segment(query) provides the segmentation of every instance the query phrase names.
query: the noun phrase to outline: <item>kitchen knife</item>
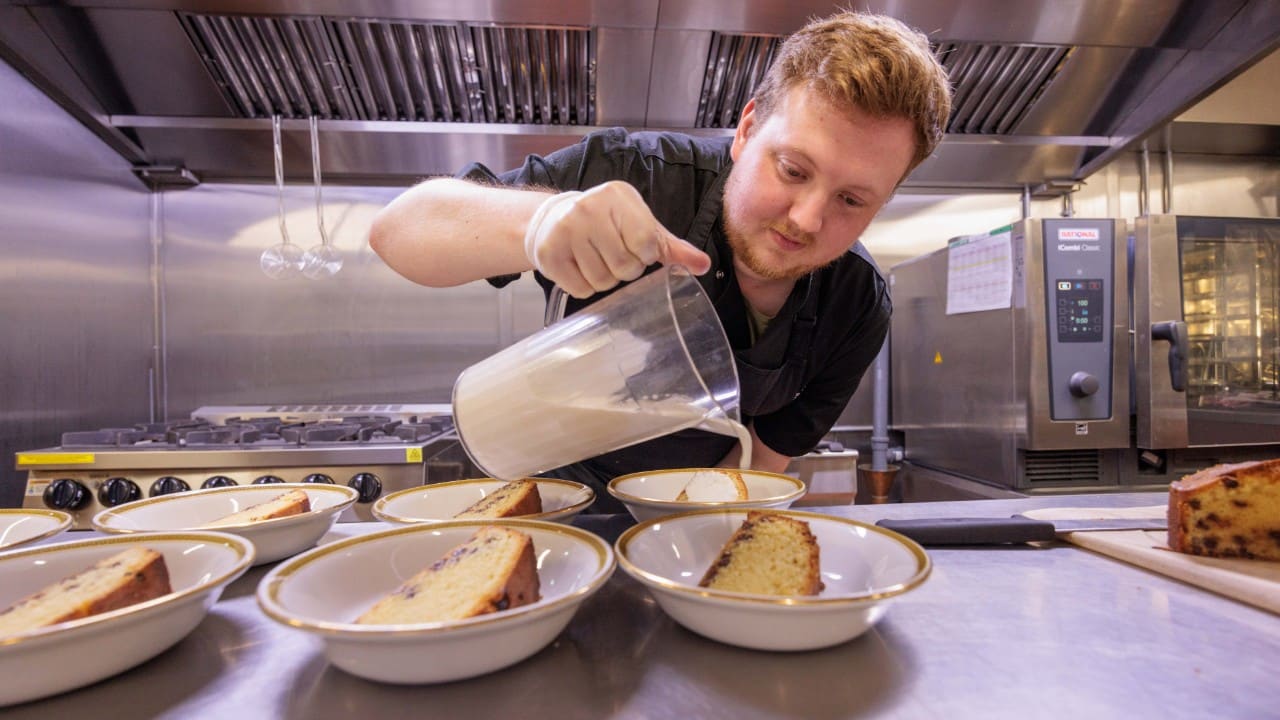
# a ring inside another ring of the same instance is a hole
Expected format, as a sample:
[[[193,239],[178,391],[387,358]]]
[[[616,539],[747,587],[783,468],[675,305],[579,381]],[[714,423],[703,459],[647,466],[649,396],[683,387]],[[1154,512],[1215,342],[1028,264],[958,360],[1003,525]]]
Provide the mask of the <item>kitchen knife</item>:
[[[1164,529],[1168,526],[1164,518],[1093,519],[1059,520],[1047,521],[1016,515],[1011,517],[886,519],[876,522],[878,526],[897,532],[925,546],[972,545],[993,545],[1053,540],[1058,533],[1072,532],[1147,529]]]

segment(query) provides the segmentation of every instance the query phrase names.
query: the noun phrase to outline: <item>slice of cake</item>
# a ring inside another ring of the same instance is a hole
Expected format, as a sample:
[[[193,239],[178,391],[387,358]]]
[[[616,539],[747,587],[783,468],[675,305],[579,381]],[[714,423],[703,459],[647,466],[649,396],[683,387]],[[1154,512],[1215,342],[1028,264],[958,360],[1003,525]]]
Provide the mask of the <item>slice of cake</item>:
[[[459,519],[476,519],[510,517],[535,514],[543,512],[541,499],[537,483],[528,479],[521,479],[504,484],[475,503],[454,516]]]
[[[1216,465],[1174,482],[1170,486],[1168,513],[1168,540],[1170,548],[1180,552],[1206,556],[1280,560],[1280,459],[1265,461]]]
[[[302,514],[310,511],[309,498],[304,490],[294,489],[277,496],[265,502],[253,505],[203,525],[207,528],[224,527]]]
[[[113,555],[95,564],[87,570],[46,587],[0,612],[0,637],[11,635],[114,610],[162,596],[171,592],[169,576],[163,555],[149,548],[138,546]]]
[[[680,502],[727,502],[748,500],[748,490],[740,472],[726,469],[712,469],[696,471],[675,499]]]
[[[526,533],[495,526],[481,528],[468,540],[408,580],[396,591],[380,600],[355,621],[362,624],[408,624],[459,620],[530,604],[540,599],[539,584],[532,540]]]
[[[764,511],[750,511],[746,519],[725,544],[716,560],[706,572],[699,584],[703,587],[736,592],[787,596],[800,595],[817,595],[823,588],[820,574],[819,547],[807,523],[779,513]]]

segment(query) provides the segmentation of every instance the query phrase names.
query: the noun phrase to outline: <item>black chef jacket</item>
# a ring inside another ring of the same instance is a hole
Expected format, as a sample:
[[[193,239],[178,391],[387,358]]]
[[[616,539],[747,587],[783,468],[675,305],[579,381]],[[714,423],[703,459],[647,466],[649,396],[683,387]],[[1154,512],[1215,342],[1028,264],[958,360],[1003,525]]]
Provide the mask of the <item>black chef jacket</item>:
[[[712,269],[698,279],[713,302],[734,351],[741,386],[740,403],[744,423],[751,423],[762,442],[779,453],[796,457],[813,449],[835,422],[879,350],[887,332],[891,308],[885,280],[864,248],[850,237],[851,249],[831,264],[799,280],[780,311],[753,345],[750,337],[746,304],[735,280],[732,256],[722,225],[723,188],[732,164],[729,137],[702,138],[673,133],[649,132],[630,133],[618,127],[590,134],[581,142],[543,157],[530,155],[521,167],[498,175],[478,163],[468,166],[458,177],[493,184],[540,187],[562,191],[587,189],[611,180],[624,180],[636,188],[662,226],[711,255]],[[623,508],[604,492],[604,484],[617,475],[661,468],[715,466],[732,448],[736,439],[690,429],[599,456],[548,475],[589,482],[597,492],[596,510],[619,511]],[[607,294],[602,293],[586,300],[568,299],[566,315]],[[535,278],[549,295],[553,283],[536,271]],[[519,276],[490,278],[499,288]]]

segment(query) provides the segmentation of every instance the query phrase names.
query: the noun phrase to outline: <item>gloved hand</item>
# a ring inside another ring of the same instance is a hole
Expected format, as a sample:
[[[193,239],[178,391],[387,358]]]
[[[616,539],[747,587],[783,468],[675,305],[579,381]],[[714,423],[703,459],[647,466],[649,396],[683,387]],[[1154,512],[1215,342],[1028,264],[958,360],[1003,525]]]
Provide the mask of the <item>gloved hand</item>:
[[[582,299],[639,277],[647,266],[657,262],[683,265],[697,276],[710,269],[710,258],[685,240],[675,237],[656,219],[634,187],[622,181],[612,181],[582,192],[572,191],[549,196],[533,215],[527,227],[524,242],[525,253],[535,268],[574,297]]]

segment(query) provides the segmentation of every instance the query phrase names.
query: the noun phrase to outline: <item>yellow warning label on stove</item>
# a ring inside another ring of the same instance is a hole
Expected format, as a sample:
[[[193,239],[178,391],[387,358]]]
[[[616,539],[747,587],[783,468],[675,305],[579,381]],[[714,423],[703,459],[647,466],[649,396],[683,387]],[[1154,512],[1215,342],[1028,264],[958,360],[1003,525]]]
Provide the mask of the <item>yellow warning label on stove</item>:
[[[418,447],[412,447],[410,448],[406,448],[406,462],[411,463],[415,463],[422,462],[423,460],[422,448]]]
[[[95,453],[16,453],[17,466],[80,464],[93,464],[95,460]]]

